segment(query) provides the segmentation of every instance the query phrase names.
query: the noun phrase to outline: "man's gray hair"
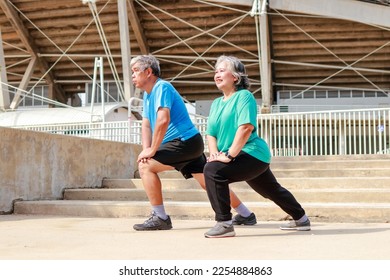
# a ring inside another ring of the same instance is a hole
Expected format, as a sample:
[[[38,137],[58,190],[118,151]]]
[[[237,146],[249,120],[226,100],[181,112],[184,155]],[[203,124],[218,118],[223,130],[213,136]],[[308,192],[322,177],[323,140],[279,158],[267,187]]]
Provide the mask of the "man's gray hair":
[[[143,71],[149,68],[153,69],[152,70],[152,72],[155,76],[160,77],[161,75],[160,65],[158,60],[152,55],[140,55],[131,59],[130,64],[131,67],[133,67],[136,63],[142,72]]]

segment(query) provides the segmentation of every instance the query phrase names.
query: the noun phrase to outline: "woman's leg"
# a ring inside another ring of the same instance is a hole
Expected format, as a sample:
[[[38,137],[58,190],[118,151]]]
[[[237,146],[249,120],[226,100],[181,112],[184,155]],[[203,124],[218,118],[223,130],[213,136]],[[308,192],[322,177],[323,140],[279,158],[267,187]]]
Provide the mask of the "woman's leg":
[[[240,199],[238,197],[234,192],[234,191],[231,190],[229,191],[230,195],[230,200],[231,206],[232,208],[236,208],[240,206],[242,203]],[[204,175],[203,173],[194,173],[192,174],[194,178],[195,179],[196,179],[200,185],[204,190],[206,190],[206,186],[205,182]]]
[[[258,176],[268,168],[268,164],[264,163],[245,153],[240,153],[238,157],[236,157],[235,161],[228,163],[223,163],[218,161],[208,162],[205,166],[204,173],[207,191],[210,202],[215,212],[217,221],[226,221],[232,219],[230,204],[229,184],[234,182],[245,181]]]
[[[227,164],[217,161],[213,161],[215,162],[210,162],[205,165],[204,172],[207,193],[212,207],[215,213],[215,221],[228,221],[232,219],[231,209],[230,204],[229,185],[229,181],[224,174],[223,169],[226,168]]]
[[[277,181],[269,167],[265,172],[253,179],[246,182],[255,190],[255,191],[264,197],[271,200],[287,213],[292,216],[293,220],[298,220],[306,214],[304,210],[295,198],[291,192],[281,186]]]

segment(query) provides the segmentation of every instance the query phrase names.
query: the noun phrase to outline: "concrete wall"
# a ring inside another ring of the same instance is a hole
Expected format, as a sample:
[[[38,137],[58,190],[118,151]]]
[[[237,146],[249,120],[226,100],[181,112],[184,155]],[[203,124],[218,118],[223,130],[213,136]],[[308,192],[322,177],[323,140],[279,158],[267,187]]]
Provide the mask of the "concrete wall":
[[[21,130],[0,127],[0,214],[12,212],[13,201],[19,199],[28,200],[61,199],[64,188],[100,187],[103,178],[133,178],[137,167],[136,160],[141,149],[140,145],[88,139]]]

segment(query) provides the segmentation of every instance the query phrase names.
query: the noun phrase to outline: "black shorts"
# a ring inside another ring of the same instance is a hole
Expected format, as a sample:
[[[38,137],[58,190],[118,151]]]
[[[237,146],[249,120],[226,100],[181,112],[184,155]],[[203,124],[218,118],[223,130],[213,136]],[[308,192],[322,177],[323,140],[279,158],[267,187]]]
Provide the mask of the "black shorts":
[[[204,143],[202,138],[200,134],[196,134],[196,135],[185,141],[179,139],[175,139],[161,145],[154,156],[152,158],[161,163],[165,165],[168,165],[173,167],[177,170],[181,172],[185,179],[191,178],[193,173],[203,173],[203,169],[206,162],[206,157],[204,154]]]

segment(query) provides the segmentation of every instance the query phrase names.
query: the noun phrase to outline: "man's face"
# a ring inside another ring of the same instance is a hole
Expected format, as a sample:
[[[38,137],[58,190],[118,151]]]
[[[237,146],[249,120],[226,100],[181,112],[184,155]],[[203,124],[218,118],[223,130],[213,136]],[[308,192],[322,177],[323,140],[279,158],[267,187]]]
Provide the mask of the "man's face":
[[[144,85],[145,85],[148,78],[148,71],[145,71],[148,69],[144,69],[137,64],[139,63],[135,63],[131,69],[132,71],[132,82],[135,86],[136,87],[140,89],[144,89]]]

